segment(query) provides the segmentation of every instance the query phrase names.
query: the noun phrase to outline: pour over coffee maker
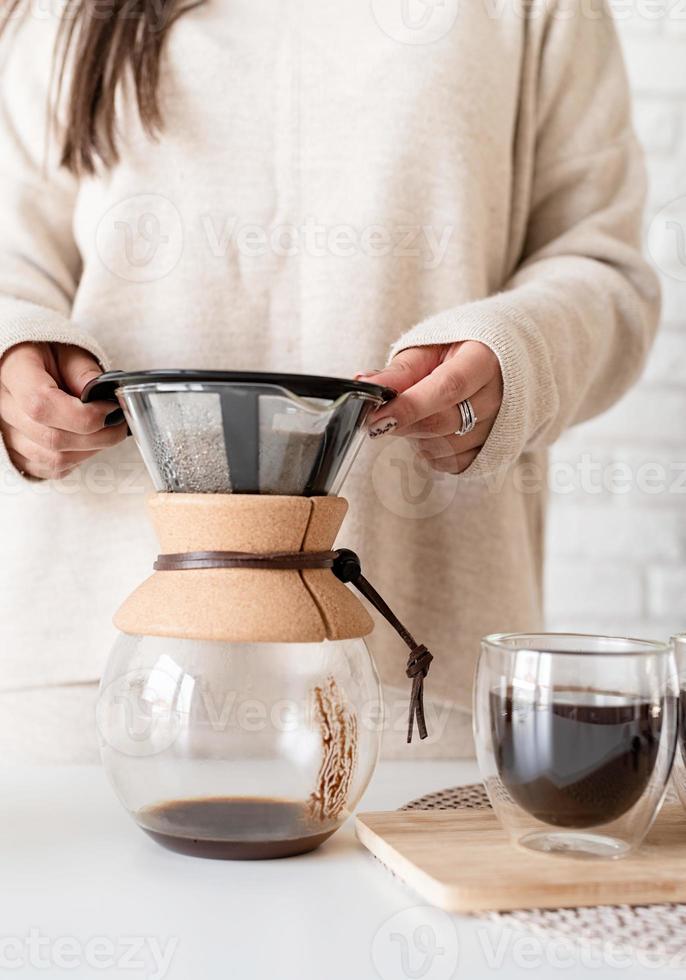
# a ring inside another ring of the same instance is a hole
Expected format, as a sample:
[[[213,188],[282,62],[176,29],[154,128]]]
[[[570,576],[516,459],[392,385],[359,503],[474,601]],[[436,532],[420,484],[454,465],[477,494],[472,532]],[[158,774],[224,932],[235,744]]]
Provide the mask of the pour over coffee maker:
[[[416,720],[421,738],[426,737],[421,690],[432,655],[416,642],[362,575],[356,554],[332,549],[348,505],[338,492],[363,438],[366,418],[395,393],[371,384],[308,376],[212,372],[158,371],[133,373],[110,372],[94,380],[83,393],[84,400],[117,400],[157,490],[148,506],[161,546],[152,574],[124,603],[114,618],[120,632],[102,678],[97,717],[103,764],[118,796],[141,828],[162,845],[183,853],[221,858],[268,858],[295,855],[317,848],[346,820],[369,782],[379,754],[381,697],[378,676],[363,638],[373,630],[372,618],[346,583],[352,583],[391,622],[409,648],[407,672],[412,681],[408,742]]]

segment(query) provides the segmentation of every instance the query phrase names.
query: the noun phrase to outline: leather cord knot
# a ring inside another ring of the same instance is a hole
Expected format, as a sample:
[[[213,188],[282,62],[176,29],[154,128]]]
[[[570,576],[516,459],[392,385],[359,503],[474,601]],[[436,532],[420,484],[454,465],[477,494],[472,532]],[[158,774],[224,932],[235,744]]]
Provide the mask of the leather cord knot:
[[[333,569],[334,573],[339,580],[346,584],[355,582],[361,575],[361,563],[359,558],[356,553],[348,549],[339,549],[333,564]]]
[[[423,684],[433,657],[426,647],[417,643],[412,635],[392,611],[380,595],[362,574],[360,560],[356,553],[348,549],[340,549],[333,563],[333,572],[342,582],[352,584],[392,626],[407,645],[410,651],[406,667],[406,675],[412,682],[409,711],[407,742],[412,742],[415,718],[420,739],[425,739],[428,735],[425,718],[423,698]]]
[[[408,735],[408,742],[411,742],[413,721],[416,716],[420,739],[427,738],[427,733],[423,701],[423,682],[427,675],[433,658],[432,654],[424,645],[420,644],[411,650],[407,665],[406,676],[412,680],[411,707]]]
[[[427,676],[430,664],[433,659],[432,653],[423,645],[421,644],[416,647],[411,652],[406,671],[406,676],[411,679],[420,674],[425,678]]]
[[[427,738],[423,699],[423,683],[433,659],[432,655],[426,647],[417,643],[412,635],[395,615],[385,601],[362,574],[360,558],[350,549],[340,549],[336,551],[316,552],[277,552],[258,554],[224,551],[200,551],[177,554],[159,554],[153,568],[160,572],[215,568],[243,568],[273,570],[295,570],[330,568],[341,582],[353,585],[392,626],[410,649],[406,670],[407,677],[412,680],[407,739],[408,744],[412,741],[415,717],[420,739]]]

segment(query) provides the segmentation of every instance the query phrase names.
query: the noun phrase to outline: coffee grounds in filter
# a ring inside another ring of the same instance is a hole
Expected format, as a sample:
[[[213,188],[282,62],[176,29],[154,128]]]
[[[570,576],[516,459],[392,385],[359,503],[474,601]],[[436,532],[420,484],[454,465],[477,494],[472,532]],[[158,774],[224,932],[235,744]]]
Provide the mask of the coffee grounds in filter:
[[[309,479],[314,469],[322,442],[322,436],[317,433],[289,432],[286,434],[276,431],[265,430],[261,430],[261,441],[259,449],[259,491],[264,494],[276,494],[299,495],[305,491]]]
[[[314,416],[284,411],[282,398],[264,396],[260,399],[259,418],[259,492],[266,494],[278,494],[299,495],[304,493],[313,472],[325,438],[327,416]]]
[[[170,392],[150,395],[150,403],[155,412],[155,431],[151,440],[151,452],[164,489],[169,492],[233,493],[230,467],[225,441],[226,435],[220,399],[212,393],[197,393],[192,399],[182,398],[176,401]],[[249,488],[250,492],[297,495],[304,493],[317,461],[324,437],[324,432],[307,431],[299,417],[291,417],[269,404],[270,399],[263,397],[260,406],[257,485]]]
[[[164,490],[169,492],[224,493],[233,492],[224,442],[221,408],[218,398],[212,395],[172,402],[170,394],[166,393],[159,396],[159,413],[156,420],[159,431],[152,440],[151,450]],[[157,395],[150,395],[151,407],[156,408]]]

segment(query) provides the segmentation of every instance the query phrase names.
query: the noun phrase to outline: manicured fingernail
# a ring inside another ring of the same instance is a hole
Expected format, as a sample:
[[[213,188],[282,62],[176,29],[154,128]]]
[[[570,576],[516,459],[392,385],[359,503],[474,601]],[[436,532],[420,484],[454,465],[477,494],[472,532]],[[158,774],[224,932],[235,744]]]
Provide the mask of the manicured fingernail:
[[[377,421],[374,425],[369,428],[369,435],[371,439],[374,439],[382,436],[392,431],[398,427],[398,422],[395,418],[387,417]]]
[[[117,425],[123,421],[124,417],[123,411],[120,409],[116,409],[107,415],[104,421],[104,427],[111,427]]]

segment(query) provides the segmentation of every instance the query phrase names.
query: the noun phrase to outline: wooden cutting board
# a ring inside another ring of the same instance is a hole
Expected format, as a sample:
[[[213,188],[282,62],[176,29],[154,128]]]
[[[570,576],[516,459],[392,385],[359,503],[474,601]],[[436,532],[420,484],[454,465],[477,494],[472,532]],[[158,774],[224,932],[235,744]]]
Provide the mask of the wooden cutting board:
[[[630,904],[634,905],[686,901],[686,812],[677,804],[665,804],[644,844],[637,852],[619,860],[581,859],[537,853],[512,845],[492,812],[423,810],[363,813],[356,818],[356,832],[361,843],[424,900],[447,911],[460,912]]]

